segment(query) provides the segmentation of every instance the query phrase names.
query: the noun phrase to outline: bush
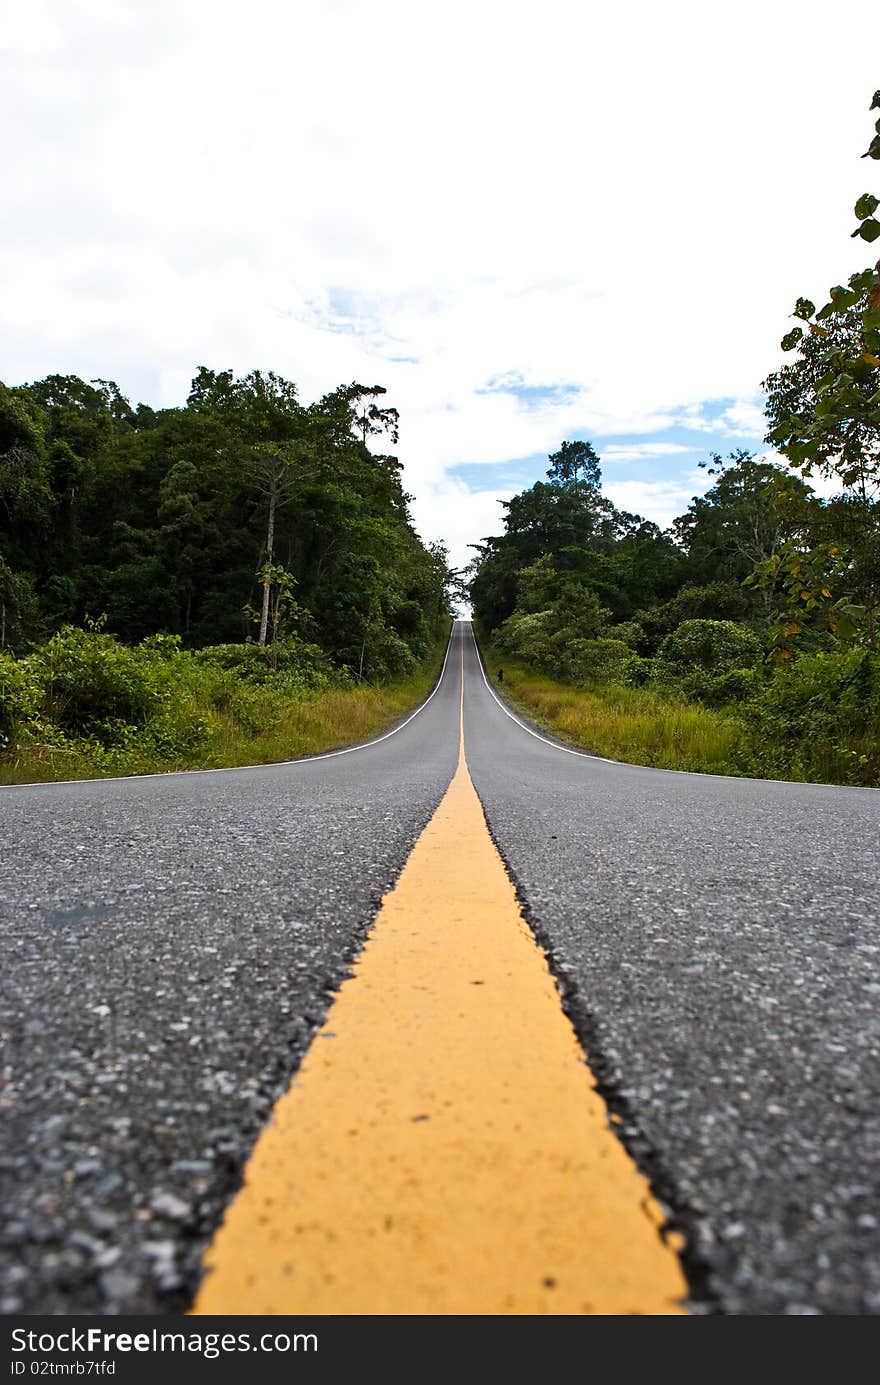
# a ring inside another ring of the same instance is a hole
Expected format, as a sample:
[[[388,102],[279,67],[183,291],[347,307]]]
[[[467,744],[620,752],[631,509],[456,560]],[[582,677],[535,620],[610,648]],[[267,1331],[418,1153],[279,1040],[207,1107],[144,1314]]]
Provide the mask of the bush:
[[[622,682],[627,686],[636,687],[642,687],[651,682],[655,675],[655,663],[653,659],[641,657],[637,654],[631,654],[624,664],[621,673]]]
[[[735,668],[712,678],[707,678],[698,694],[700,700],[710,706],[719,707],[745,702],[755,693],[759,686],[759,673],[753,668]]]
[[[68,628],[22,660],[0,651],[0,780],[10,782],[207,767],[282,759],[368,738],[423,691],[428,672],[420,670],[413,680],[394,688],[353,688],[352,676],[334,668],[318,647],[290,639],[263,653],[254,645],[222,645],[194,653],[181,650],[178,636],[150,636],[132,650],[94,626],[87,630]],[[409,666],[412,656],[407,644],[387,630],[374,643],[382,658]]]
[[[605,683],[620,681],[625,666],[631,656],[627,644],[618,639],[598,638],[573,640],[567,645],[559,662],[563,675],[576,682]]]
[[[153,667],[151,660],[118,643],[113,636],[94,628],[86,630],[68,626],[22,661],[23,667],[42,687],[43,705],[47,718],[67,733],[94,735],[102,743],[113,743],[118,737],[118,727],[123,724],[142,726],[162,704],[167,691],[167,679]]]
[[[42,688],[21,662],[7,652],[0,652],[0,751],[13,742],[30,719],[36,714],[42,695]]]
[[[502,652],[521,658],[540,667],[555,667],[559,653],[553,641],[552,630],[555,612],[548,610],[536,612],[515,612],[499,628],[495,637],[496,644]]]
[[[640,655],[654,655],[665,638],[687,621],[708,619],[739,623],[750,616],[753,600],[739,583],[717,582],[704,586],[686,585],[669,601],[650,610],[639,612],[640,635],[634,647]]]
[[[641,621],[633,619],[611,626],[607,631],[608,638],[624,642],[630,650],[637,651],[644,640],[644,629]]]
[[[657,658],[658,676],[667,681],[676,681],[696,672],[716,677],[737,668],[754,668],[763,656],[760,641],[750,630],[730,621],[694,619],[685,621],[662,642]]]
[[[748,702],[743,711],[752,733],[756,771],[771,776],[782,774],[813,781],[873,785],[880,783],[880,660],[864,649],[839,650],[803,654],[789,663],[779,665],[758,695]]]
[[[343,685],[348,681],[332,664],[320,647],[291,637],[265,649],[254,643],[228,644],[210,646],[194,651],[192,657],[197,663],[234,674],[236,679],[257,686],[273,685],[290,691],[314,690]]]
[[[408,644],[388,626],[381,626],[370,631],[364,648],[363,677],[368,681],[380,682],[390,678],[394,679],[404,677],[413,672],[417,662],[416,657]]]
[[[780,665],[757,701],[754,711],[765,732],[779,738],[824,737],[835,742],[849,733],[880,732],[880,665],[877,658],[864,649],[804,654],[789,663]]]

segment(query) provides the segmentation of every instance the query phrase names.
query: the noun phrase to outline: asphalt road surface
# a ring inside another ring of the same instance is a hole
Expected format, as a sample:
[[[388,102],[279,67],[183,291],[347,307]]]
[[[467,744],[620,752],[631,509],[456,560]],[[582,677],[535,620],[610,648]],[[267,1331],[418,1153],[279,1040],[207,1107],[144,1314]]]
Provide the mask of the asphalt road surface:
[[[544,946],[619,1131],[690,1245],[685,1257],[697,1310],[773,1314],[880,1312],[880,936],[880,794],[873,791],[748,781],[639,769],[571,753],[537,737],[503,710],[485,683],[467,623],[459,622],[441,685],[424,709],[392,736],[350,753],[266,768],[0,790],[3,1074],[0,1190],[4,1215],[0,1296],[4,1312],[176,1312],[190,1303],[200,1260],[274,1101],[286,1086],[371,920],[452,778],[458,751],[461,648],[464,652],[464,729],[470,773],[527,915]]]

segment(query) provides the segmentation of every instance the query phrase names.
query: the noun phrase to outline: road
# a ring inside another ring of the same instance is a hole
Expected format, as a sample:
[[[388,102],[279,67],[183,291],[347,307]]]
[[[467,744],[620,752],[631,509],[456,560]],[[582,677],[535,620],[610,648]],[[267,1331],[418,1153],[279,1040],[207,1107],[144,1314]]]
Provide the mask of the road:
[[[688,1245],[684,1258],[696,1312],[795,1314],[880,1312],[880,1063],[878,898],[880,795],[872,791],[747,781],[639,769],[568,752],[517,723],[487,688],[467,623],[457,623],[442,681],[424,710],[391,736],[351,753],[254,769],[0,790],[0,917],[5,941],[0,1024],[5,1036],[2,1142],[4,1312],[169,1312],[190,1304],[202,1260],[276,1100],[285,1092],[377,912],[449,786],[458,761],[460,714],[470,775],[526,916],[544,948],[617,1130]]]

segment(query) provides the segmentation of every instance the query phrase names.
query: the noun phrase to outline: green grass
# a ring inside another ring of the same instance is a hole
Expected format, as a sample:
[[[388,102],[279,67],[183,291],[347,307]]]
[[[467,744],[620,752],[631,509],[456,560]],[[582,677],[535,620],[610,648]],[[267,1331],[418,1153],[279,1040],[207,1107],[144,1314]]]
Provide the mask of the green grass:
[[[720,711],[668,697],[652,689],[613,685],[589,689],[562,684],[486,644],[482,645],[488,675],[509,702],[552,734],[589,752],[622,761],[661,768],[721,774],[749,773],[745,730],[741,721]],[[496,672],[503,667],[503,681],[499,686]]]
[[[206,675],[203,688],[188,689],[174,711],[177,722],[189,718],[195,727],[189,748],[177,742],[168,752],[137,737],[131,744],[106,747],[84,738],[61,745],[27,739],[0,755],[0,784],[42,782],[195,769],[222,768],[284,761],[342,748],[380,735],[426,699],[440,672],[446,646],[445,636],[422,666],[407,678],[389,684],[286,694],[270,688],[242,687],[238,696],[212,696],[212,679]],[[224,695],[230,686],[228,677],[223,683]]]

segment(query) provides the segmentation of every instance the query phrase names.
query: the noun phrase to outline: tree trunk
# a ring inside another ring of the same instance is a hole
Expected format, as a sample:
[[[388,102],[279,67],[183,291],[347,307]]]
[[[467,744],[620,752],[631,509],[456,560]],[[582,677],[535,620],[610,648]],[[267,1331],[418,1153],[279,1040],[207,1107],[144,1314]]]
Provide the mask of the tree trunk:
[[[267,568],[271,565],[273,557],[275,513],[279,492],[279,483],[274,480],[270,493],[267,539]],[[267,572],[263,582],[263,596],[259,638],[259,646],[264,649],[266,644],[270,599],[270,579]]]

